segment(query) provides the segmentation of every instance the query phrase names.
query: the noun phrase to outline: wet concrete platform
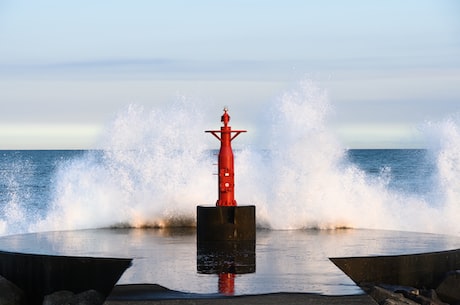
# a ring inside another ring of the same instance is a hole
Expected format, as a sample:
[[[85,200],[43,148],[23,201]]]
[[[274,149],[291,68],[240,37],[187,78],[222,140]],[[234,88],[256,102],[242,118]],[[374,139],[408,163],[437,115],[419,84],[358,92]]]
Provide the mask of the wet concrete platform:
[[[283,304],[322,305],[378,305],[368,294],[351,295],[329,296],[310,293],[276,293],[236,296],[223,296],[183,293],[184,292],[173,291],[158,285],[121,285],[115,287],[112,293],[106,300],[104,305],[167,305],[165,304],[174,305],[188,304],[203,305],[273,305]]]
[[[392,231],[347,229],[343,230],[307,230],[285,231],[258,230],[255,248],[255,272],[235,275],[235,295],[244,295],[286,292],[315,293],[329,295],[356,295],[364,293],[353,282],[327,258],[332,257],[411,254],[460,248],[460,237],[445,235]],[[0,237],[0,250],[35,254],[133,258],[133,264],[120,278],[118,285],[128,284],[155,283],[173,290],[189,293],[218,295],[218,274],[200,274],[197,265],[197,252],[195,228],[168,228],[166,229],[104,229],[69,231],[36,233]]]

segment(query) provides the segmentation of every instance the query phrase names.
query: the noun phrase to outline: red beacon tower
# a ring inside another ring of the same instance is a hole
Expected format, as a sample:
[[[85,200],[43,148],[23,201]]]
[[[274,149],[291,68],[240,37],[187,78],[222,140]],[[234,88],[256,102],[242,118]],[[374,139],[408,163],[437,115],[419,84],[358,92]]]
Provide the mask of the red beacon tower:
[[[255,205],[249,205],[237,206],[234,193],[235,184],[234,179],[235,174],[234,169],[234,158],[231,143],[234,138],[246,130],[232,130],[229,125],[230,117],[228,113],[228,109],[224,107],[224,112],[220,119],[223,124],[219,130],[209,130],[205,131],[215,136],[221,143],[218,159],[218,199],[215,206],[197,206],[197,240],[198,244],[218,241],[255,241]]]
[[[232,130],[228,124],[230,120],[230,117],[228,113],[228,110],[225,106],[224,113],[221,118],[223,125],[220,130],[208,130],[204,132],[210,133],[218,139],[221,143],[221,145],[218,157],[218,199],[215,206],[236,206],[237,204],[234,194],[234,186],[235,188],[234,179],[235,174],[234,171],[234,158],[231,145],[231,141],[237,137],[241,133],[246,132],[246,130]]]
[[[219,130],[206,130],[221,142],[218,158],[218,199],[215,206],[197,206],[197,272],[205,274],[219,274],[219,293],[230,295],[234,293],[234,286],[235,274],[255,273],[255,240],[256,236],[255,217],[255,205],[237,206],[234,193],[235,184],[234,179],[234,157],[231,145],[232,140],[246,130],[232,130],[229,124],[230,118],[227,107],[220,119],[223,124]]]

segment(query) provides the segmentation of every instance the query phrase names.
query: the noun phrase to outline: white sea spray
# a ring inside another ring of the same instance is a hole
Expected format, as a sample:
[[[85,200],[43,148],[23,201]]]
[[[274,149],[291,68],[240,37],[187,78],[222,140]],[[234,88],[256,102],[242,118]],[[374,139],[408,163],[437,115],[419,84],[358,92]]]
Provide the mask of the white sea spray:
[[[451,118],[441,122],[428,123],[422,131],[428,141],[431,158],[437,166],[432,185],[433,190],[426,197],[389,188],[392,168],[382,168],[379,175],[370,175],[348,159],[346,150],[330,127],[329,119],[332,107],[326,91],[307,79],[266,108],[266,120],[257,127],[266,140],[267,147],[247,147],[235,151],[236,199],[239,205],[256,204],[258,226],[273,229],[304,229],[365,228],[460,234],[460,224],[456,216],[460,214],[460,143],[459,120]],[[217,179],[215,174],[215,157],[210,151],[204,130],[219,127],[204,124],[203,113],[210,113],[203,105],[183,98],[167,107],[147,109],[136,105],[127,106],[107,127],[107,131],[101,142],[102,150],[90,151],[79,157],[61,162],[54,175],[51,200],[45,215],[24,209],[17,198],[25,194],[12,193],[4,207],[0,223],[0,233],[95,228],[117,226],[139,227],[152,226],[194,226],[196,205],[213,205],[217,198]],[[14,189],[16,179],[4,177],[10,189]]]

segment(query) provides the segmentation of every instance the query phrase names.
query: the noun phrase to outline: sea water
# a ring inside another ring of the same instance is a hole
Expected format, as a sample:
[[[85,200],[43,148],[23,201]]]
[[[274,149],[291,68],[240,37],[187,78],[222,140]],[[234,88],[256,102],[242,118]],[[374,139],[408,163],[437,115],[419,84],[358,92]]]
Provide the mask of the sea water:
[[[183,211],[176,209],[175,216],[170,202],[163,203],[155,196],[141,199],[147,201],[153,206],[159,206],[156,210],[141,205],[137,213],[141,214],[145,211],[152,210],[152,219],[137,220],[133,208],[140,205],[133,200],[138,196],[135,183],[137,174],[134,169],[125,169],[122,176],[118,176],[114,171],[121,170],[108,163],[105,151],[59,150],[0,150],[0,210],[2,235],[65,229],[79,229],[113,227],[154,227],[194,225],[190,210],[194,210],[197,204],[209,204],[213,202],[217,194],[212,185],[208,200],[191,200],[185,203],[191,207]],[[436,165],[431,152],[425,149],[349,149],[345,153],[343,162],[359,174],[357,189],[367,182],[369,188],[381,188],[383,197],[393,193],[396,198],[418,199],[422,203],[433,199],[433,207],[439,204],[433,194],[439,191],[433,184],[437,174]],[[285,227],[280,225],[279,229],[321,228],[321,220],[300,224],[293,214],[281,216],[288,219]],[[124,198],[114,198],[108,193],[112,187],[116,194],[129,192],[126,190],[120,190],[110,184],[115,182],[108,179],[119,179],[120,188],[130,187],[132,199],[126,197],[126,202],[121,202]],[[278,221],[271,222],[267,217],[277,217],[277,215],[262,215],[262,220],[258,222],[259,227],[270,228]],[[117,214],[112,221],[99,210],[111,207],[119,211],[108,212]],[[170,188],[171,194],[163,194],[164,197],[174,198],[174,194],[181,185],[161,186],[161,188]],[[57,212],[66,217],[49,224],[50,216]],[[388,220],[382,219],[377,221],[370,228],[386,229],[384,225],[378,226]],[[305,206],[300,197],[285,206],[291,207],[294,205]],[[351,223],[339,223],[336,227],[362,227]],[[217,151],[206,151],[210,164]],[[390,229],[404,229],[418,231],[401,225],[401,227],[395,226]],[[236,162],[240,161],[238,156],[247,152],[236,151]],[[72,223],[73,215],[84,219]],[[94,171],[100,171],[100,177],[93,177]],[[204,173],[206,177],[210,176],[214,169],[210,168],[210,173]],[[265,213],[269,213],[265,210],[267,203],[260,208]],[[291,226],[289,222],[297,223],[298,227]],[[60,180],[61,175],[70,181]],[[328,192],[327,188],[317,192]],[[123,185],[126,181],[132,185]],[[377,201],[380,194],[375,194]],[[147,182],[138,181],[141,185]],[[405,209],[403,205],[397,208]],[[412,217],[417,218],[416,212]],[[350,179],[344,175],[343,179]]]
[[[413,150],[407,149],[360,150],[346,149],[328,125],[331,106],[326,92],[307,80],[267,106],[267,111],[252,132],[264,135],[264,145],[238,145],[238,139],[234,141],[236,197],[239,204],[252,204],[257,206],[257,224],[259,228],[278,229],[300,229],[309,228],[324,229],[345,228],[387,229],[460,235],[460,130],[458,122],[451,117],[439,122],[426,123],[422,129],[426,139],[424,149]],[[149,227],[194,226],[196,205],[214,204],[217,197],[216,158],[215,153],[203,131],[211,127],[205,123],[200,106],[183,99],[169,106],[149,109],[134,105],[127,107],[108,125],[97,150],[77,151],[1,151],[0,156],[0,235],[42,231],[112,227]]]
[[[424,149],[347,149],[330,128],[328,121],[331,105],[325,92],[310,82],[302,82],[297,89],[287,92],[267,107],[267,112],[255,128],[264,131],[266,142],[261,145],[235,145],[236,196],[238,203],[256,205],[257,230],[257,273],[238,277],[241,293],[285,291],[305,291],[327,293],[353,293],[357,288],[328,262],[327,256],[354,255],[396,254],[441,250],[459,246],[460,228],[460,126],[455,117],[425,124],[421,131],[427,140]],[[203,131],[214,127],[205,123],[201,107],[183,99],[167,107],[147,109],[136,105],[128,106],[109,124],[97,150],[72,151],[44,150],[0,151],[0,232],[3,250],[10,250],[67,254],[125,256],[137,258],[134,265],[121,279],[121,283],[144,282],[158,282],[170,288],[195,292],[214,292],[206,287],[214,285],[216,280],[196,273],[195,233],[174,235],[174,228],[195,227],[196,205],[214,204],[217,198],[216,153]],[[106,242],[92,240],[101,233]],[[64,230],[76,233],[41,233]],[[85,230],[103,228],[88,235]]]

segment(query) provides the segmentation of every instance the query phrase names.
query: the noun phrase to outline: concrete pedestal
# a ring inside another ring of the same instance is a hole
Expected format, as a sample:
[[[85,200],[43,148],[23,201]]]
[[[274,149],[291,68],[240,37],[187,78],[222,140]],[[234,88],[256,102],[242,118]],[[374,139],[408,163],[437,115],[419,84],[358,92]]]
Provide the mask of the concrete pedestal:
[[[255,241],[256,237],[255,214],[255,206],[197,206],[197,244],[219,241]]]

